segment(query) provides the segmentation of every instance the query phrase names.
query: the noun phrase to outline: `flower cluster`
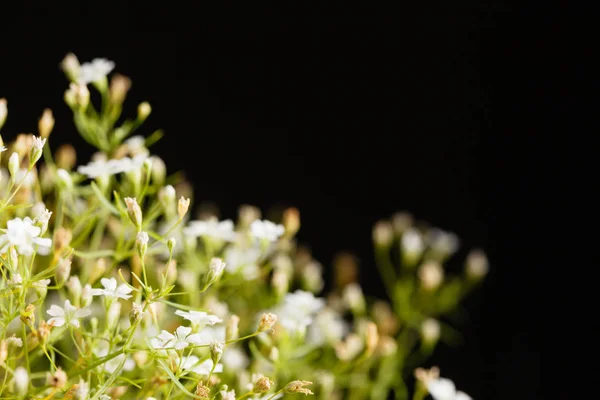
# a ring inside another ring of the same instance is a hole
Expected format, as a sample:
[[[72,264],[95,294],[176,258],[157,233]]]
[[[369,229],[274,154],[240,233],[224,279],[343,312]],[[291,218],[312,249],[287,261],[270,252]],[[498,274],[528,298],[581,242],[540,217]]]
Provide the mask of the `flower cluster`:
[[[455,234],[415,224],[408,213],[399,213],[374,225],[375,260],[387,292],[385,298],[367,300],[358,282],[359,266],[353,254],[340,254],[333,262],[334,281],[331,292],[324,294],[323,266],[294,238],[301,225],[298,209],[288,208],[277,221],[264,220],[259,208],[241,205],[237,219],[219,220],[213,212],[192,213],[190,185],[176,174],[168,175],[165,163],[149,149],[163,134],[133,135],[152,112],[149,103],[140,103],[135,119],[122,119],[123,105],[132,82],[127,77],[112,73],[116,64],[100,58],[83,64],[71,53],[61,65],[70,83],[63,96],[81,136],[97,150],[88,163],[78,163],[76,150],[69,145],[60,145],[53,153],[48,146],[55,122],[51,111],[45,109],[38,123],[38,135],[21,134],[6,143],[0,135],[0,395],[4,398],[67,398],[79,400],[134,399],[275,399],[298,394],[315,395],[322,399],[386,399],[390,393],[406,398],[409,357],[426,360],[438,342],[453,338],[454,331],[446,318],[488,272],[486,255],[478,249],[469,254],[462,273],[452,276],[444,265],[454,261],[459,242]],[[437,400],[463,400],[471,398],[433,369],[416,371],[415,399],[430,394]],[[8,101],[0,98],[0,130],[8,116]],[[96,106],[89,90],[97,90],[102,103]]]

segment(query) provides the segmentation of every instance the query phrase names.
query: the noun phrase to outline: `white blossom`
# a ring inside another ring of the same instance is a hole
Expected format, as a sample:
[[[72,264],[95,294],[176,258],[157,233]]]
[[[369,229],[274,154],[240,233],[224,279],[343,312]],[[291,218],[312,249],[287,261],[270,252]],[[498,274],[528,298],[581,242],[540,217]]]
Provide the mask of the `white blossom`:
[[[285,229],[283,225],[274,223],[270,221],[266,220],[256,220],[251,223],[250,228],[251,235],[257,239],[266,240],[273,242],[275,241],[285,233]]]
[[[209,375],[212,369],[214,364],[212,360],[208,359],[201,362],[199,358],[195,354],[187,357],[183,357],[177,360],[177,365],[179,365],[182,370],[186,370],[194,372],[199,375]],[[219,373],[223,371],[223,366],[220,362],[215,366],[215,370],[212,372]]]
[[[187,312],[182,310],[178,310],[174,313],[190,321],[194,324],[199,325],[212,325],[224,321],[216,315],[207,314],[206,312],[198,311],[191,311]]]
[[[347,322],[342,317],[339,313],[329,308],[325,308],[317,314],[315,318],[314,323],[310,325],[307,335],[307,339],[308,343],[318,346],[321,346],[327,343],[334,344],[338,342],[348,333],[349,329]]]
[[[167,332],[169,331],[162,330],[160,334],[155,338],[151,339],[151,345],[157,349],[169,349],[182,350],[191,344],[196,345],[201,344],[201,336],[197,333],[191,335],[192,328],[183,326],[179,326],[176,330],[174,334]]]
[[[427,239],[429,246],[435,251],[444,255],[450,255],[456,252],[459,246],[460,242],[456,234],[449,232],[444,231],[436,228],[437,229],[432,229],[428,232]]]
[[[232,372],[244,370],[249,364],[249,359],[245,352],[241,349],[237,347],[230,347],[228,346],[224,352],[221,360],[227,370]]]
[[[43,255],[48,254],[53,241],[49,238],[43,238],[39,237],[41,233],[41,228],[34,225],[34,221],[28,217],[23,218],[25,219],[17,218],[7,221],[7,229],[2,229],[5,233],[0,236],[0,253],[6,252],[9,246],[15,246],[19,254],[29,256],[35,251],[34,246],[37,246],[37,252]]]
[[[127,285],[123,283],[117,286],[117,282],[115,278],[102,278],[101,283],[104,287],[104,289],[92,289],[91,293],[93,297],[103,295],[107,297],[116,298],[128,299],[133,296],[128,293],[132,293],[132,289]]]
[[[403,250],[408,253],[415,254],[421,254],[424,248],[424,243],[422,238],[419,232],[416,229],[412,228],[405,232],[402,236],[401,241],[401,246]]]
[[[28,388],[30,379],[29,375],[26,369],[22,367],[17,367],[14,371],[13,376],[16,395],[22,396],[27,393]]]
[[[46,143],[46,139],[41,137],[38,137],[34,136],[33,139],[32,148],[37,151],[42,151],[43,148]]]
[[[298,331],[303,332],[313,321],[314,315],[324,307],[325,303],[323,299],[315,297],[312,293],[306,291],[298,290],[292,293],[288,293],[285,297],[283,303],[275,312],[279,319],[280,324],[290,332]]]
[[[234,223],[230,220],[219,221],[215,218],[210,218],[210,219],[203,221],[198,220],[190,222],[183,230],[184,235],[188,236],[197,237],[204,236],[230,242],[235,241],[237,236],[234,230]]]
[[[83,318],[88,316],[92,313],[88,308],[79,309],[71,304],[71,302],[67,299],[64,304],[64,309],[56,305],[52,305],[47,311],[48,314],[53,317],[47,322],[50,324],[54,324],[57,328],[66,324],[79,328],[80,324],[79,318]]]
[[[259,273],[259,260],[262,254],[261,250],[256,247],[243,248],[236,246],[232,246],[227,249],[225,254],[226,266],[227,271],[231,273],[240,273],[245,279],[249,280],[258,277]]]
[[[80,68],[79,73],[79,83],[89,84],[88,83],[101,81],[115,68],[115,63],[106,59],[102,58],[96,58],[89,62],[83,63]]]
[[[87,400],[89,393],[89,383],[80,378],[80,380],[78,384],[77,384],[73,394],[74,394],[74,399],[79,400]]]
[[[215,326],[207,326],[202,329],[194,335],[195,344],[205,346],[209,344],[214,341],[224,342],[226,337],[226,331],[225,326],[221,325]]]
[[[124,172],[128,172],[138,170],[142,167],[144,162],[148,156],[145,154],[139,154],[132,158],[124,157],[119,159],[103,160],[101,159],[92,161],[86,165],[78,167],[78,172],[85,175],[89,178],[93,179],[102,176],[106,176],[118,174]]]
[[[450,379],[444,378],[438,378],[436,379],[431,379],[426,381],[426,386],[429,393],[430,393],[434,400],[472,400],[472,398],[465,393],[460,391],[456,391],[455,385]]]
[[[22,277],[20,274],[16,273],[14,273],[8,281],[8,284],[12,286],[16,286],[22,284]]]

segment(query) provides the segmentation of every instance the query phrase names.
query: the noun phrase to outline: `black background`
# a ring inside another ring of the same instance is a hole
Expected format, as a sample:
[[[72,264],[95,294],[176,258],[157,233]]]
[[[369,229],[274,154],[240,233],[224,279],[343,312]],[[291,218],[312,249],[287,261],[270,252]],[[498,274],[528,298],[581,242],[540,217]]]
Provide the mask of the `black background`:
[[[159,11],[123,2],[117,5],[42,6],[26,2],[0,13],[3,38],[0,50],[0,96],[9,99],[9,118],[2,132],[6,141],[19,132],[35,132],[39,116],[45,107],[52,107],[57,120],[52,145],[69,141],[79,148],[87,146],[75,134],[68,107],[61,100],[68,83],[57,66],[66,52],[74,51],[83,62],[100,56],[116,61],[117,71],[133,78],[128,107],[132,116],[138,102],[148,99],[154,110],[141,134],[163,128],[167,136],[152,150],[165,160],[171,172],[183,169],[194,184],[196,199],[217,202],[223,217],[234,219],[238,204],[251,203],[265,209],[278,204],[298,206],[302,216],[301,241],[310,244],[317,259],[327,265],[338,250],[352,250],[360,257],[366,293],[375,296],[382,290],[373,265],[370,240],[372,223],[399,210],[409,210],[417,217],[458,233],[465,245],[485,247],[493,269],[482,289],[467,300],[470,321],[463,327],[465,342],[458,348],[439,348],[431,362],[475,399],[539,398],[540,362],[536,310],[538,299],[528,279],[541,270],[527,255],[531,177],[525,165],[525,147],[537,133],[526,117],[533,111],[535,84],[529,64],[542,50],[524,28],[526,16],[500,1],[404,4],[386,8],[322,5],[295,7],[239,6],[224,2],[221,10],[190,9],[174,11],[163,4]]]

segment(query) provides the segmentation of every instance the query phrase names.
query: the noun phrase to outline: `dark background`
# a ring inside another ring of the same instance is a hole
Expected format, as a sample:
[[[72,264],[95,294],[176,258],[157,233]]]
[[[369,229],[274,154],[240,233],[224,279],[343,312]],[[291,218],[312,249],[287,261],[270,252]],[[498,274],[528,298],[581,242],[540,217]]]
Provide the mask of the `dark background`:
[[[538,299],[528,280],[541,270],[528,256],[529,214],[532,179],[525,165],[525,149],[537,132],[526,118],[534,109],[536,86],[529,64],[542,50],[524,28],[526,19],[520,12],[499,1],[399,5],[395,8],[357,8],[316,5],[312,8],[223,5],[221,10],[158,10],[158,20],[147,9],[123,2],[113,8],[81,5],[60,9],[26,2],[0,13],[3,41],[0,50],[0,96],[9,100],[9,117],[3,132],[6,141],[19,132],[35,132],[39,116],[45,107],[52,107],[57,121],[51,140],[85,146],[72,127],[70,111],[61,100],[67,83],[57,64],[71,50],[84,62],[100,56],[116,61],[117,71],[134,79],[128,102],[131,116],[138,102],[148,99],[154,110],[141,134],[162,127],[167,135],[153,151],[165,159],[170,171],[184,170],[195,185],[196,199],[218,203],[223,217],[234,218],[239,203],[258,204],[263,210],[278,204],[298,206],[302,216],[301,241],[310,244],[317,259],[328,265],[337,250],[352,250],[360,257],[366,293],[375,296],[382,290],[372,262],[370,238],[372,223],[399,210],[410,210],[416,217],[457,233],[466,247],[481,246],[490,254],[492,271],[482,289],[467,300],[470,321],[462,328],[466,340],[459,348],[439,348],[431,362],[475,399],[539,398],[540,372],[539,340],[536,334]]]

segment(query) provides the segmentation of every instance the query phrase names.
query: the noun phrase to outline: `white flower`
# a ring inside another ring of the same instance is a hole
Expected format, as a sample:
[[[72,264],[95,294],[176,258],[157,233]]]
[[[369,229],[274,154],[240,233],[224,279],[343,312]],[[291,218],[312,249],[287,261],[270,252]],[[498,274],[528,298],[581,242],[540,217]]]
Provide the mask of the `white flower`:
[[[247,356],[244,351],[237,347],[227,347],[222,356],[222,361],[224,365],[228,371],[241,371],[245,369],[249,365],[249,361]]]
[[[46,142],[46,139],[41,137],[35,137],[34,135],[33,140],[32,147],[37,151],[42,151],[43,148]]]
[[[324,307],[325,303],[323,299],[315,297],[312,293],[306,291],[298,290],[293,293],[288,293],[285,297],[283,303],[275,312],[279,319],[281,325],[289,331],[292,332],[298,331],[303,332],[313,321],[313,316]]]
[[[460,242],[458,238],[454,233],[448,232],[438,229],[433,229],[428,232],[427,239],[430,246],[434,251],[440,253],[444,255],[450,255],[456,252],[459,246]]]
[[[26,369],[22,367],[17,367],[14,372],[13,376],[15,388],[15,392],[20,396],[22,396],[27,393],[29,383],[30,379],[28,373]]]
[[[212,360],[208,359],[201,362],[197,356],[192,355],[187,357],[183,357],[179,359],[177,363],[182,370],[188,370],[194,372],[199,375],[209,375],[212,369],[214,364]],[[223,371],[223,365],[219,363],[215,366],[215,370],[212,372],[219,373]]]
[[[48,314],[53,317],[47,322],[50,324],[54,323],[54,326],[59,327],[64,325],[69,324],[79,329],[80,325],[79,318],[83,318],[89,316],[92,312],[87,308],[79,309],[72,305],[70,301],[67,299],[64,304],[64,309],[56,305],[52,305],[47,311]]]
[[[327,343],[334,344],[338,342],[348,333],[349,329],[348,325],[339,313],[329,308],[325,308],[320,312],[318,313],[313,324],[308,328],[307,341],[310,343],[317,346],[321,346]]]
[[[123,283],[117,286],[117,282],[115,278],[102,278],[101,283],[104,287],[104,289],[92,289],[91,296],[96,296],[103,295],[107,297],[116,298],[128,299],[133,296],[128,293],[132,293],[132,289],[127,285]]]
[[[413,254],[421,254],[424,248],[423,240],[419,232],[416,229],[412,228],[405,232],[402,236],[401,240],[401,244],[403,251]]]
[[[89,392],[89,383],[80,378],[79,382],[76,386],[74,393],[74,399],[79,400],[87,400]]]
[[[258,277],[259,271],[259,260],[262,253],[260,249],[255,247],[243,248],[235,246],[236,247],[229,247],[226,251],[225,258],[227,271],[231,273],[240,273],[245,279],[249,280]]]
[[[126,157],[119,159],[112,159],[107,161],[101,159],[91,162],[84,166],[79,166],[77,171],[82,174],[87,175],[87,177],[93,179],[98,177],[118,174],[124,172],[128,172],[138,170],[142,167],[144,162],[148,156],[145,154],[139,154],[132,158]]]
[[[126,356],[125,354],[121,354],[108,361],[104,364],[104,368],[107,372],[112,373],[116,370]],[[123,365],[122,370],[127,371],[131,371],[135,368],[135,364],[134,360],[129,357],[128,356]]]
[[[274,223],[270,221],[266,220],[256,220],[251,223],[250,227],[250,231],[252,236],[258,239],[262,239],[274,242],[285,233],[285,229],[283,225]]]
[[[16,273],[14,273],[8,281],[8,284],[12,286],[16,286],[22,284],[22,277],[20,274]]]
[[[47,287],[51,282],[51,280],[49,279],[44,279],[32,283],[32,287],[36,288],[37,289],[46,289]]]
[[[194,324],[199,325],[213,325],[217,323],[224,321],[215,315],[207,314],[206,312],[196,311],[191,311],[187,312],[182,310],[178,310],[174,313],[190,321]]]
[[[145,138],[140,135],[129,137],[124,143],[128,148],[131,153],[136,154],[144,154],[149,155],[149,150],[145,146]],[[156,157],[152,157],[153,160]]]
[[[205,346],[209,344],[214,341],[224,342],[226,338],[225,326],[221,325],[216,326],[207,326],[194,335],[194,339],[197,345],[201,345]]]
[[[53,241],[49,238],[40,238],[41,228],[34,225],[34,222],[31,218],[27,217],[23,219],[17,218],[7,221],[7,228],[2,230],[6,233],[0,236],[0,253],[6,252],[9,246],[15,246],[19,254],[30,256],[34,251],[34,246],[38,245],[37,252],[43,255],[48,253]]]
[[[115,68],[115,63],[106,59],[102,58],[94,58],[91,62],[83,63],[80,68],[80,75],[78,80],[80,84],[81,83],[88,84],[88,83],[101,81]]]
[[[426,381],[426,386],[428,391],[435,400],[472,400],[472,398],[463,392],[457,391],[454,384],[450,379],[442,378],[432,379]]]
[[[1,153],[7,150],[7,148],[5,146],[1,145],[0,146],[0,153]]]
[[[420,331],[424,341],[429,342],[436,342],[440,338],[441,330],[440,323],[436,320],[432,318],[427,318],[422,322]]]
[[[185,348],[191,344],[201,344],[201,342],[199,334],[189,334],[192,332],[192,328],[183,326],[179,326],[176,330],[174,335],[164,330],[155,338],[151,339],[151,345],[157,349],[171,349],[180,350]]]
[[[184,235],[195,237],[205,236],[230,242],[235,240],[237,236],[234,230],[234,223],[230,220],[219,221],[215,218],[212,218],[205,221],[191,221],[183,230]]]

